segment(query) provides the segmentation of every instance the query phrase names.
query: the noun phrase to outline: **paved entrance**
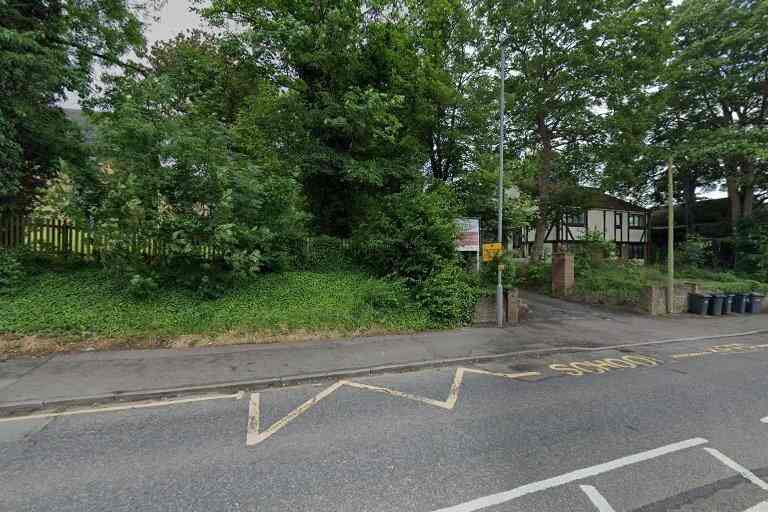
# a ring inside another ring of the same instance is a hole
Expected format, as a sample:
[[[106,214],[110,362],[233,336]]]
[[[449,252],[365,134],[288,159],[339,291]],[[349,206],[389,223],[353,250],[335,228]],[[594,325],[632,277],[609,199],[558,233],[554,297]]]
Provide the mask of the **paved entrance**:
[[[530,320],[536,321],[547,320],[595,319],[611,319],[623,316],[637,316],[629,312],[620,311],[616,308],[611,308],[604,306],[581,304],[560,299],[529,291],[520,290],[520,298],[530,307]]]

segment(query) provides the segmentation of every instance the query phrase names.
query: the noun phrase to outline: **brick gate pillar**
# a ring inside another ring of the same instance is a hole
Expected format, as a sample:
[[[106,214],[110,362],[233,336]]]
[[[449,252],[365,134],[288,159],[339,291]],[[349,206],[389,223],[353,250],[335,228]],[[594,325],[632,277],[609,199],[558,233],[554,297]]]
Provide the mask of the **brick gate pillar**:
[[[561,252],[553,254],[552,261],[552,291],[555,296],[564,296],[569,294],[572,290],[575,284],[574,267],[574,260],[573,255]]]

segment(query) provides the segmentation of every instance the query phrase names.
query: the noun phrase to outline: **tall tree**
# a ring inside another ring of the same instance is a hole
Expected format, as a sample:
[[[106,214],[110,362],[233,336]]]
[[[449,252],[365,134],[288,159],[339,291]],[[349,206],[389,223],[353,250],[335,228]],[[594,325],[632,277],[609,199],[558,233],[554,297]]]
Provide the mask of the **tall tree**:
[[[303,187],[318,231],[339,236],[348,236],[361,218],[369,203],[382,194],[396,193],[419,176],[423,162],[423,147],[414,131],[417,109],[408,90],[411,86],[411,73],[419,68],[417,51],[408,35],[408,24],[397,2],[310,0],[283,2],[233,0],[214,0],[205,14],[213,21],[233,20],[246,28],[237,36],[258,52],[268,56],[277,65],[274,80],[286,89],[283,101],[290,101],[295,114],[290,125],[282,126],[285,135],[304,142],[298,147]]]
[[[57,103],[63,100],[67,91],[74,91],[85,97],[89,96],[95,62],[99,61],[108,65],[121,64],[121,58],[129,50],[140,52],[143,46],[142,27],[138,13],[148,5],[128,0],[7,0],[0,3],[0,130],[0,196],[14,196],[18,208],[27,209],[34,199],[36,191],[57,171],[61,159],[81,164],[85,158],[77,128],[67,120]]]
[[[752,215],[754,193],[767,181],[765,173],[768,166],[768,39],[768,4],[760,0],[686,0],[676,8],[673,27],[675,32],[675,53],[669,72],[670,110],[674,111],[673,133],[670,138],[677,154],[691,165],[709,166],[720,170],[719,177],[726,182],[730,204],[730,217],[734,225],[742,218]]]
[[[667,15],[664,0],[522,0],[489,4],[490,25],[498,27],[496,38],[508,50],[509,137],[514,148],[537,157],[535,184],[539,212],[536,223],[536,235],[532,257],[541,258],[547,228],[560,214],[559,197],[567,196],[562,190],[595,176],[599,167],[601,151],[611,143],[608,119],[624,111],[637,93],[652,85],[657,77],[665,46],[663,24]]]

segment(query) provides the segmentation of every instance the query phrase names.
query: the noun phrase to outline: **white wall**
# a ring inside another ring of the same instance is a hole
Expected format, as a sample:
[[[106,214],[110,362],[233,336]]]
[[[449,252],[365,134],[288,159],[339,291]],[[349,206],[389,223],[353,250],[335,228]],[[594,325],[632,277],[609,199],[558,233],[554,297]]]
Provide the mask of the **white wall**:
[[[606,240],[620,242],[645,242],[643,235],[645,229],[629,229],[629,212],[597,209],[588,210],[588,229],[592,231],[597,231],[604,234]],[[569,226],[568,228],[576,240],[583,238],[586,232],[586,228]],[[558,238],[558,231],[557,226],[552,228],[546,242],[555,242]],[[528,232],[527,238],[523,238],[526,242],[533,243],[535,239],[535,229],[531,228]],[[560,231],[560,240],[567,241],[568,232],[564,224]],[[617,215],[621,215],[621,229],[617,231],[615,222]],[[646,222],[651,221],[647,215]]]

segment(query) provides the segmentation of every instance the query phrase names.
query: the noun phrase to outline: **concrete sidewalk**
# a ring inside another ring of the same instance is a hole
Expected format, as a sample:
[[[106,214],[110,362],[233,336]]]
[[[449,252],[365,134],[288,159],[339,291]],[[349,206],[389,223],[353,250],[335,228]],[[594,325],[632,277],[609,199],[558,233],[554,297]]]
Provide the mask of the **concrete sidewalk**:
[[[257,345],[59,354],[43,358],[15,359],[0,363],[0,414],[37,408],[101,402],[118,399],[140,399],[197,392],[230,391],[296,384],[310,381],[386,372],[405,371],[428,367],[490,360],[500,357],[512,357],[515,352],[553,352],[580,347],[592,349],[620,344],[693,337],[711,337],[763,330],[768,341],[768,315],[720,317],[698,317],[690,315],[657,318],[599,310],[580,310],[579,314],[534,320],[507,329],[475,328],[421,334],[268,345]]]

